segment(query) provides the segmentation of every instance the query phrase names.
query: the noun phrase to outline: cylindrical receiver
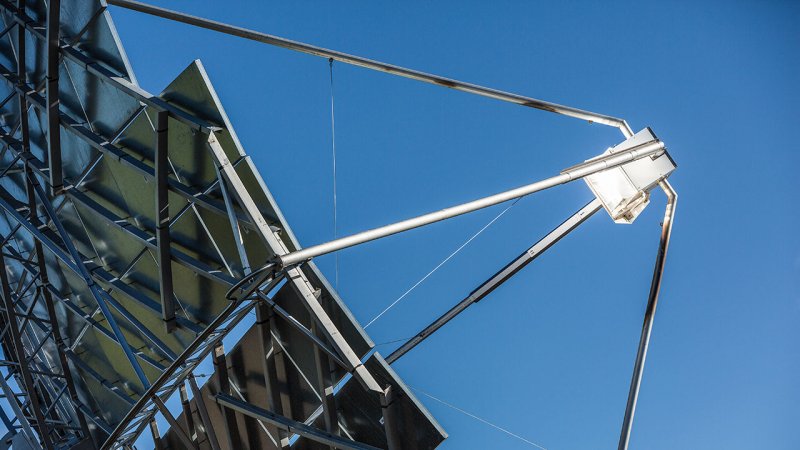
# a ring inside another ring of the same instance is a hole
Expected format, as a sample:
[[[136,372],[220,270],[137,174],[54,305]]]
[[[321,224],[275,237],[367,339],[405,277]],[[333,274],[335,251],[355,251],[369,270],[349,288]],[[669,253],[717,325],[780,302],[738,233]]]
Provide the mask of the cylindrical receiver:
[[[447,219],[505,202],[562,184],[651,155],[662,152],[665,146],[662,141],[654,141],[626,151],[604,156],[564,172],[557,176],[493,195],[385,226],[369,230],[283,255],[278,255],[275,259],[279,266],[290,266],[328,253]]]

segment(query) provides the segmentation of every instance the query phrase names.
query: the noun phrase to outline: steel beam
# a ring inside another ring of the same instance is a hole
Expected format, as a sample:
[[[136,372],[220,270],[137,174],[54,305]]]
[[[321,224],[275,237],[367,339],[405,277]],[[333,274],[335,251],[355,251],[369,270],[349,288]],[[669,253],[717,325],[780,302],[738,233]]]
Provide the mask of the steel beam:
[[[68,363],[64,353],[65,347],[60,331],[51,294],[48,288],[49,284],[44,251],[41,240],[33,239],[34,253],[37,263],[38,275],[33,275],[32,279],[38,276],[49,319],[52,336],[55,343],[68,394],[74,405],[81,403],[77,399],[77,393]],[[25,189],[28,202],[29,220],[34,227],[40,227],[36,198],[37,197],[38,181],[28,161],[36,158],[30,153],[28,132],[27,128],[23,128],[22,133],[21,151],[20,155],[24,164]],[[51,103],[48,108],[48,119],[54,107],[56,117],[58,113],[58,54],[52,55],[48,52],[48,76],[55,70],[55,96],[54,105]],[[48,11],[48,35],[51,31],[49,25],[54,19],[56,38],[58,34],[59,0],[50,4]],[[82,413],[76,407],[74,411],[83,434],[87,439],[90,435],[87,423]],[[60,141],[57,135],[60,128],[56,127],[56,137],[50,136],[50,144],[54,138],[57,146],[58,178],[60,183],[61,176],[60,161]],[[53,168],[51,164],[50,175],[53,176]],[[47,202],[48,198],[42,198],[42,202]],[[18,79],[24,80],[24,77],[20,77],[18,72]],[[24,57],[24,53],[20,52],[20,57]],[[27,318],[22,325],[24,329]],[[51,61],[50,57],[54,57],[55,61]],[[20,67],[24,71],[24,63]],[[54,16],[49,11],[55,11]],[[20,93],[21,99],[25,95]],[[50,93],[48,84],[48,96]]]
[[[624,151],[594,158],[589,161],[567,169],[556,176],[466,203],[454,206],[381,227],[369,230],[286,254],[277,255],[274,260],[282,267],[291,266],[325,254],[444,220],[512,200],[585,177],[589,175],[653,155],[663,153],[665,146],[663,142],[655,140]]]
[[[465,298],[405,343],[386,358],[387,364],[392,364],[450,321],[471,305],[483,299],[519,271],[602,208],[602,204],[599,200],[594,199],[553,230],[475,289]]]
[[[7,324],[9,325],[10,336],[14,347],[15,357],[18,363],[17,367],[21,376],[27,397],[30,404],[30,408],[36,421],[36,426],[39,432],[39,440],[44,448],[50,450],[54,448],[46,422],[43,414],[43,410],[38,391],[35,386],[34,381],[30,372],[26,355],[17,322],[15,311],[14,302],[12,298],[5,261],[5,257],[0,252],[0,289],[2,289],[2,298],[4,306]]]
[[[313,441],[332,446],[336,448],[348,450],[379,450],[376,447],[342,438],[297,421],[293,420],[272,412],[255,406],[246,402],[241,401],[227,394],[217,394],[211,398],[226,409],[230,409],[241,413],[245,415],[276,426],[289,433],[294,433]]]
[[[187,449],[197,449],[196,444],[192,441],[190,437],[183,428],[177,421],[163,402],[158,395],[153,397],[153,401],[155,405],[167,421],[179,439]]]
[[[111,157],[119,163],[136,171],[148,179],[155,180],[154,168],[126,152],[114,144],[112,139],[98,135],[83,123],[61,112],[59,120],[60,124],[64,129],[96,150]],[[228,214],[225,205],[209,196],[173,179],[168,179],[168,185],[170,190],[186,200],[204,208],[222,214]],[[17,92],[26,96],[31,105],[44,113],[47,113],[47,101],[33,87],[19,81],[18,76],[4,66],[0,64],[0,74]],[[246,216],[237,212],[236,217],[241,223],[249,228],[255,228]],[[47,179],[47,172],[42,170],[41,174]],[[269,217],[270,221],[275,221],[278,217]],[[1,7],[4,0],[0,0]],[[241,160],[238,160],[233,164],[237,164]]]
[[[220,450],[220,448],[214,427],[207,410],[204,399],[197,385],[194,375],[189,375],[188,380],[192,395],[200,417],[207,439],[212,450]]]
[[[154,446],[154,450],[165,450],[156,421],[152,419],[149,423],[149,425],[151,432]]]
[[[322,402],[324,424],[327,432],[339,436],[338,413],[337,415],[336,400],[333,391],[333,385],[331,377],[332,360],[324,353],[320,347],[315,345],[314,348],[314,360],[317,373],[316,387]],[[312,323],[312,333],[317,334],[317,323]]]
[[[664,218],[662,224],[662,228],[647,305],[630,387],[618,446],[618,450],[627,450],[628,448],[635,411],[651,334],[662,280],[665,262],[673,225],[678,198],[677,194],[668,182],[664,179],[660,184],[668,199]]]
[[[197,444],[193,436],[197,435],[196,434],[196,429],[187,391],[186,384],[182,382],[179,386],[179,394],[181,402],[182,410],[184,416],[186,421],[186,427],[187,433],[190,439]]]
[[[57,290],[49,283],[46,287],[50,292],[51,296],[59,300],[65,307],[88,325],[115,343],[119,344],[116,338],[112,332],[108,330],[82,311],[82,310],[69,299],[61,298]],[[159,371],[164,370],[164,367],[153,360],[149,357],[141,353],[137,353],[137,356],[154,368]],[[29,264],[23,262],[20,266],[27,272],[32,275],[38,275],[38,271]],[[12,255],[17,254],[15,250],[9,246],[5,248]]]
[[[60,131],[59,65],[60,57],[59,47],[60,35],[60,0],[49,0],[47,7],[47,25],[46,32],[47,50],[46,87],[47,113],[47,133],[49,177],[52,196],[58,194],[63,186],[63,176]]]
[[[165,111],[159,111],[157,115],[155,164],[156,192],[156,228],[158,260],[162,314],[162,318],[165,323],[166,330],[169,334],[176,328],[175,305],[173,286],[171,255],[170,222],[168,190],[169,161],[168,156],[168,129],[169,113]]]
[[[214,349],[213,356],[213,363],[215,372],[215,376],[218,384],[219,393],[229,396],[232,392],[229,378],[225,353],[221,343]],[[239,433],[239,429],[234,410],[229,408],[223,408],[222,411],[230,449],[239,449],[243,448]]]
[[[619,128],[627,138],[634,133],[624,120],[613,117],[498,90],[414,70],[341,52],[307,44],[191,15],[130,0],[108,0],[109,4],[187,24],[295,51],[329,59],[361,67],[453,89],[464,92],[520,105]]]
[[[171,105],[158,97],[151,94],[129,80],[124,76],[118,74],[97,62],[76,49],[71,43],[60,40],[59,47],[63,56],[81,67],[91,74],[99,78],[119,90],[133,97],[157,111],[169,111],[172,117],[197,131],[206,133],[220,130],[219,126],[205,121]],[[32,34],[36,39],[46,42],[48,36],[40,31],[46,27],[22,11],[18,13],[16,7],[7,0],[0,0],[0,6],[13,14],[11,19]]]
[[[15,355],[19,364],[18,369],[21,375],[24,386],[39,432],[39,440],[45,449],[54,449],[49,431],[42,412],[39,395],[30,372],[24,348],[19,329],[5,262],[5,257],[0,253],[0,280],[6,316]],[[26,35],[24,26],[17,26],[16,66],[18,83],[24,83],[27,77],[26,68]],[[30,153],[28,114],[27,100],[25,94],[19,93],[18,97],[22,153]],[[8,8],[12,15],[19,15],[26,14],[26,0],[18,0],[17,8]],[[35,217],[36,211],[30,210],[30,215]]]
[[[125,437],[126,430],[133,426],[134,419],[143,415],[152,415],[143,411],[157,392],[168,396],[176,387],[175,383],[181,382],[212,349],[250,310],[250,306],[242,306],[238,303],[231,302],[184,350],[173,363],[164,370],[132,407],[100,447],[104,450],[120,445],[130,439]],[[282,276],[273,280],[272,285],[265,288],[265,293],[271,290],[282,281]],[[136,437],[143,429],[144,425],[140,424],[131,435]],[[171,382],[172,388],[166,388]]]
[[[40,198],[43,206],[50,220],[55,226],[61,239],[69,252],[69,256],[58,246],[52,245],[48,247],[57,257],[84,279],[98,305],[131,364],[135,372],[146,389],[149,385],[147,378],[136,360],[133,352],[106,304],[104,293],[99,290],[85,266],[82,258],[67,235],[48,199],[35,182],[30,184]],[[35,239],[41,242],[47,241],[40,229],[23,217],[20,217],[16,209],[10,207],[5,199],[14,199],[6,190],[0,187],[0,205],[31,233]],[[25,150],[25,141],[23,137],[22,155],[31,153]]]
[[[397,403],[395,403],[395,398],[392,387],[388,386],[380,397],[383,419],[383,423],[387,441],[387,446],[388,450],[400,450],[402,447],[402,437],[398,422],[398,418]]]
[[[50,286],[42,243],[38,240],[34,239],[34,248],[36,257],[42,296],[45,302],[53,339],[56,345],[59,360],[69,397],[73,405],[77,405],[81,403],[78,396],[71,370],[68,363],[66,355],[66,345],[61,334]],[[86,420],[82,413],[76,407],[74,411],[85,439],[91,437]]]
[[[314,290],[307,278],[298,267],[293,267],[286,270],[284,274],[287,279],[297,291],[313,319],[320,324],[321,330],[340,356],[341,360],[348,364],[350,370],[365,389],[378,395],[383,391],[374,378],[363,365],[358,357],[336,327],[314,294]],[[274,234],[236,172],[233,166],[218,141],[214,132],[210,132],[208,139],[209,148],[222,173],[229,184],[233,193],[238,199],[242,207],[256,226],[262,240],[276,255],[282,255],[288,253],[286,245]]]
[[[7,382],[5,377],[0,372],[0,390],[2,390],[3,394],[8,400],[10,406],[20,424],[20,426],[27,437],[29,438],[30,442],[37,442],[38,440],[29,422],[27,417],[16,400],[16,396]],[[5,355],[8,357],[12,357],[14,355]],[[4,419],[5,417],[5,411],[3,411]],[[9,432],[11,429],[9,426]]]
[[[262,367],[267,395],[267,408],[272,411],[285,416],[292,417],[291,401],[288,392],[288,380],[286,374],[286,367],[282,347],[274,342],[280,336],[274,311],[262,300],[256,307],[256,325],[259,331],[262,357]],[[275,428],[279,448],[284,448],[290,445],[283,430]]]

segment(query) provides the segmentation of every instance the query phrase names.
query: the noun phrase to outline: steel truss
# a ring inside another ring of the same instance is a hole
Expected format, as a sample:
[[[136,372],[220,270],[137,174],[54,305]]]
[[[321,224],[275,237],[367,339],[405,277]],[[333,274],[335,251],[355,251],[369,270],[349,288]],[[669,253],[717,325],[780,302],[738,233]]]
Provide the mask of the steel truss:
[[[0,64],[0,75],[13,92],[0,106],[14,98],[19,106],[19,124],[0,128],[0,159],[7,154],[12,162],[0,168],[0,178],[23,184],[24,196],[0,186],[0,211],[13,226],[2,238],[0,257],[0,345],[6,358],[0,362],[0,388],[16,417],[10,418],[0,408],[0,420],[9,428],[48,449],[78,446],[89,448],[132,448],[140,435],[149,427],[157,449],[163,442],[154,418],[161,413],[185,448],[196,448],[204,441],[212,448],[246,448],[238,433],[237,415],[256,418],[263,432],[280,448],[288,447],[298,436],[336,448],[375,448],[352,439],[338,416],[334,387],[346,380],[332,376],[335,368],[343,369],[380,403],[389,449],[404,448],[399,438],[398,409],[392,387],[379,382],[344,337],[320,301],[318,288],[304,270],[308,255],[295,253],[275,225],[280,219],[262,213],[235,170],[247,157],[231,161],[217,140],[223,126],[205,121],[147,92],[133,82],[75,48],[76,37],[59,37],[60,1],[50,0],[46,23],[39,23],[27,14],[25,0],[15,4],[0,0],[0,7],[13,15],[0,38],[16,33],[16,67],[9,69]],[[128,270],[140,259],[154,254],[159,268],[159,303],[123,282],[128,271],[112,271],[78,251],[58,214],[67,206],[87,211],[90,217],[80,219],[104,222],[139,243],[143,248]],[[113,136],[93,129],[88,117],[75,117],[59,108],[59,65],[68,59],[100,82],[136,99],[142,105]],[[285,47],[468,92],[617,127],[628,138],[633,133],[623,120],[438,77],[299,43],[288,44],[268,35],[257,36],[243,29],[174,16],[178,20]],[[86,194],[84,184],[103,158],[110,158],[155,184],[157,227],[153,231],[138,228]],[[194,214],[202,223],[201,210],[227,215],[244,273],[218,270],[171,245],[171,228],[183,214]],[[268,398],[266,408],[251,404],[229,377],[222,339],[252,311],[256,312]],[[181,315],[173,291],[171,261],[202,277],[231,287],[230,304],[204,327]],[[202,190],[191,186],[171,168],[168,142],[170,118],[203,135],[216,166],[216,179]],[[391,363],[472,303],[476,302],[599,209],[597,201],[590,203],[389,358]],[[132,396],[86,364],[75,351],[85,331],[92,328],[120,348],[145,391]],[[670,199],[619,448],[627,447],[674,211],[675,193],[664,180],[662,184]],[[155,115],[157,138],[154,165],[149,164],[117,143],[125,127],[147,112]],[[86,375],[130,407],[123,420],[111,425],[76,390],[75,372]],[[112,295],[112,291],[162,318],[167,331],[183,330],[191,333],[192,340],[177,354]],[[61,129],[97,151],[96,159],[78,177],[65,177],[62,166]],[[320,408],[303,422],[294,420],[287,370],[293,365],[318,396]],[[215,428],[193,374],[198,365],[209,357],[213,360],[218,391],[212,398],[224,415],[224,430]],[[61,294],[48,277],[47,259],[84,282],[94,303],[90,314],[75,299]],[[281,264],[274,270],[254,271],[242,244],[240,226],[255,233]],[[309,379],[295,362],[281,334],[287,330],[297,331],[313,346],[316,377]],[[312,319],[310,328],[273,301],[271,294],[284,283],[296,292]],[[29,81],[25,66],[26,42],[31,38],[47,50],[45,78]],[[46,118],[47,152],[40,157],[31,151],[29,114],[32,110]],[[57,319],[61,309],[82,320],[83,331],[72,342],[65,342]],[[181,397],[184,423],[177,420],[164,404],[176,393]],[[135,330],[153,353],[131,346],[122,329]],[[169,193],[187,203],[171,218]],[[191,409],[192,399],[200,420],[196,424]],[[311,425],[321,415],[324,430]],[[104,3],[95,15],[95,20],[105,12]],[[160,374],[154,378],[145,372],[154,369]],[[137,2],[113,0],[129,6]]]
[[[127,233],[160,256],[162,297],[170,293],[170,275],[163,262],[172,260],[205,277],[233,286],[237,280],[169,247],[169,227],[182,214],[206,208],[229,215],[235,236],[241,223],[257,232],[275,253],[289,253],[285,243],[270,225],[277,218],[262,216],[234,170],[241,161],[229,161],[213,135],[220,128],[177,109],[84,55],[58,36],[58,2],[50,3],[55,10],[44,27],[26,14],[24,2],[16,6],[1,0],[0,7],[13,13],[19,43],[16,73],[0,64],[0,75],[16,93],[20,107],[20,123],[13,129],[0,129],[3,152],[14,156],[11,164],[0,169],[0,177],[21,176],[25,177],[27,202],[21,202],[0,186],[0,208],[16,226],[3,240],[3,253],[0,257],[0,279],[4,303],[2,340],[8,377],[14,375],[23,390],[15,393],[3,382],[8,401],[18,406],[17,425],[11,419],[3,418],[9,429],[20,429],[47,449],[74,445],[80,439],[100,448],[130,448],[147,426],[160,443],[153,417],[160,412],[172,426],[188,449],[196,446],[200,428],[214,449],[220,447],[212,425],[201,410],[202,426],[186,431],[163,405],[177,390],[185,397],[187,381],[194,396],[200,395],[191,372],[211,353],[217,365],[225,363],[220,341],[255,307],[266,320],[259,324],[264,336],[264,350],[274,355],[264,361],[270,366],[268,384],[285,405],[290,394],[280,387],[287,352],[280,340],[277,321],[298,330],[315,345],[320,373],[325,373],[329,364],[342,366],[386,404],[387,387],[380,387],[347,343],[317,299],[314,286],[299,267],[293,267],[247,297],[233,301],[206,329],[175,315],[175,305],[165,300],[160,306],[130,288],[122,280],[126,273],[111,273],[77,251],[57,214],[67,204],[79,204],[93,213],[93,220],[101,220]],[[143,104],[137,115],[150,108],[158,115],[158,157],[154,169],[116,145],[116,136],[101,136],[81,118],[72,117],[58,109],[58,57],[76,62],[101,81],[139,100]],[[157,182],[159,222],[157,237],[131,226],[82,192],[82,184],[100,160],[109,156]],[[55,300],[84,320],[86,326],[104,334],[121,348],[147,391],[136,400],[84,364],[73,351],[77,341],[67,346],[61,338],[54,308]],[[209,150],[218,162],[218,179],[200,193],[168,176],[165,119],[173,118],[208,136]],[[63,129],[99,151],[97,159],[78,179],[63,178],[58,133],[48,133],[48,155],[44,161],[32,154],[27,143],[29,107],[47,116],[48,130]],[[70,371],[79,368],[132,407],[117,427],[109,425],[77,397]],[[194,340],[177,356],[109,294],[112,289],[142,306],[162,314],[169,329],[180,327],[196,334]],[[45,250],[65,268],[85,280],[105,324],[86,313],[70,298],[62,298],[49,282],[44,264]],[[268,294],[283,278],[300,292],[316,322],[310,330],[269,299]],[[35,87],[27,83],[24,65],[26,34],[48,44],[48,77]],[[335,442],[338,448],[367,448],[345,437],[340,438],[332,394],[334,380],[317,379],[326,420],[326,443]],[[118,314],[147,339],[168,364],[157,361],[129,345],[114,316]],[[283,446],[298,433],[314,441],[321,438],[305,424],[273,428]],[[166,191],[179,195],[189,203],[174,219],[167,216]],[[17,260],[24,272],[13,286],[8,277],[4,258]],[[92,442],[86,419],[107,436],[104,442]],[[42,359],[40,351],[46,344],[57,349],[58,361]],[[227,429],[223,438],[238,449],[236,429]],[[142,363],[160,371],[160,376],[152,381],[144,374]],[[30,240],[35,248],[15,250],[15,240]],[[222,204],[207,195],[217,190],[225,198]],[[233,394],[234,387],[222,382],[224,396]],[[283,424],[293,421],[279,414],[274,419]],[[226,416],[233,417],[233,407],[224,406]],[[225,369],[216,371],[221,381],[227,377]],[[387,429],[392,427],[391,414],[384,418]],[[44,303],[47,315],[37,312]]]

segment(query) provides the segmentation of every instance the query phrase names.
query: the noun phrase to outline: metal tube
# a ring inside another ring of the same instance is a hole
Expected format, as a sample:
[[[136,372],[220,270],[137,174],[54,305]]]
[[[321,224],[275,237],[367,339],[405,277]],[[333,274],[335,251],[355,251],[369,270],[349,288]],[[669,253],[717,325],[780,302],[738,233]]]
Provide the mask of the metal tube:
[[[508,102],[619,128],[626,137],[632,136],[633,132],[626,122],[622,119],[549,102],[443,77],[357,56],[284,38],[191,15],[130,0],[107,0],[108,4],[199,27],[287,49],[386,73],[454,89],[460,91]]]
[[[677,194],[668,182],[664,180],[660,184],[668,198],[657,255],[647,306],[635,363],[618,446],[618,450],[627,450],[629,443],[633,420],[650,339],[666,257],[672,229],[677,201]]]
[[[481,300],[548,249],[602,208],[602,203],[597,198],[582,208],[506,266],[474,290],[465,298],[389,355],[386,359],[387,364],[392,364],[449,322],[468,307]]]
[[[306,261],[318,256],[377,239],[461,215],[521,197],[559,185],[663,151],[665,145],[660,141],[654,141],[626,151],[602,157],[563,172],[557,176],[493,195],[392,224],[366,231],[290,253],[276,256],[274,261],[285,267]]]

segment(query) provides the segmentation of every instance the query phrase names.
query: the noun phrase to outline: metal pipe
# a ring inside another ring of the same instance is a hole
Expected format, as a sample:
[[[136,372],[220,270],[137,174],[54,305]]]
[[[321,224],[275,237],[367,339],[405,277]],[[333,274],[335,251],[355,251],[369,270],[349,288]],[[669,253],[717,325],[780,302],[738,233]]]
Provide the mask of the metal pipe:
[[[520,105],[619,128],[626,138],[633,135],[632,130],[623,119],[566,106],[439,76],[353,55],[284,38],[191,15],[130,0],[107,0],[108,4],[226,34],[283,48],[390,74],[450,88],[460,91]]]
[[[663,180],[660,184],[668,198],[657,255],[647,306],[635,363],[618,446],[618,450],[627,450],[629,443],[633,420],[650,339],[662,278],[667,251],[671,235],[678,195],[667,181]]]
[[[548,249],[603,207],[599,199],[594,199],[545,236],[482,284],[475,289],[465,298],[389,355],[386,359],[387,364],[392,364],[449,322],[468,307],[481,300]]]
[[[531,194],[540,191],[645,157],[662,152],[665,147],[662,141],[653,141],[625,151],[597,158],[590,162],[573,168],[563,172],[559,175],[517,188],[479,199],[381,227],[373,229],[300,250],[275,257],[275,262],[284,267],[300,263],[325,254],[447,219],[488,207]]]

